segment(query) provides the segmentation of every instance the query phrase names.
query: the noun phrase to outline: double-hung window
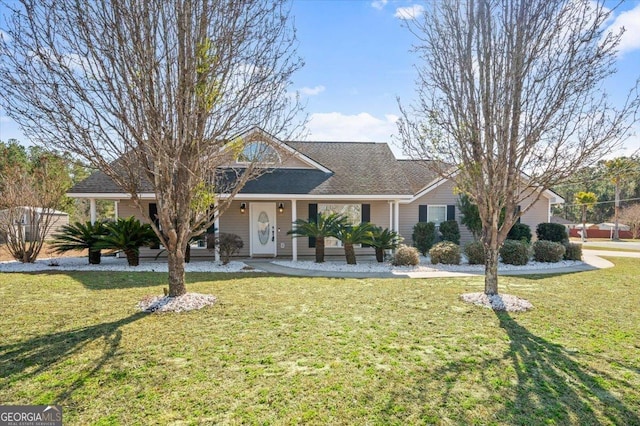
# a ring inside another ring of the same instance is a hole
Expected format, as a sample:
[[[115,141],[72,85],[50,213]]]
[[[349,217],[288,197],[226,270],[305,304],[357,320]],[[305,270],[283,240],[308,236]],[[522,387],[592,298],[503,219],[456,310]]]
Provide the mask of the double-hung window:
[[[361,223],[362,219],[362,204],[318,204],[318,214],[328,215],[332,213],[337,213],[346,216],[348,224],[353,225],[357,225]],[[325,247],[342,247],[342,242],[335,238],[331,237],[325,239]]]

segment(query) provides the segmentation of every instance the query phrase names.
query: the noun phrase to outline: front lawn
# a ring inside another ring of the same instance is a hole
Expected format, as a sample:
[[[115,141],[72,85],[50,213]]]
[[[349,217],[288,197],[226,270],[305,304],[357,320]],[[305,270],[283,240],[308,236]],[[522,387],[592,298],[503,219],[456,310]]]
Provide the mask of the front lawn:
[[[188,291],[217,295],[219,303],[205,310],[179,314],[141,314],[134,305],[146,295],[162,294],[166,274],[113,272],[85,273],[0,274],[0,404],[62,404],[65,425],[112,424],[503,424],[601,424],[640,425],[640,268],[636,259],[615,259],[616,268],[565,275],[501,278],[501,291],[528,299],[536,308],[528,313],[499,313],[460,302],[459,294],[482,290],[482,277],[419,280],[335,279],[272,277],[256,274],[189,274]]]

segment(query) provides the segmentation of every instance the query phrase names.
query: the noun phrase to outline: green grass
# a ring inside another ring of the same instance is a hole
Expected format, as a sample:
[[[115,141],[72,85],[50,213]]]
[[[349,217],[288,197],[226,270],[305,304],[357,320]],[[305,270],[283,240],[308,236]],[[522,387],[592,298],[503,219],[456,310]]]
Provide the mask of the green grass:
[[[497,313],[458,301],[461,292],[482,291],[482,278],[413,280],[329,279],[200,274],[189,274],[188,291],[216,294],[220,303],[200,311],[180,314],[147,315],[136,312],[136,302],[147,294],[160,294],[166,283],[164,274],[136,273],[0,274],[0,403],[5,404],[62,404],[65,425],[198,424],[325,424],[566,425],[640,425],[640,268],[635,259],[615,259],[616,268],[567,275],[501,278],[501,291],[529,299],[536,309],[520,314]]]
[[[635,248],[631,247],[611,247],[601,246],[595,245],[596,244],[595,242],[594,245],[588,243],[587,244],[583,244],[583,249],[586,250],[597,250],[617,252],[640,252],[640,249]]]

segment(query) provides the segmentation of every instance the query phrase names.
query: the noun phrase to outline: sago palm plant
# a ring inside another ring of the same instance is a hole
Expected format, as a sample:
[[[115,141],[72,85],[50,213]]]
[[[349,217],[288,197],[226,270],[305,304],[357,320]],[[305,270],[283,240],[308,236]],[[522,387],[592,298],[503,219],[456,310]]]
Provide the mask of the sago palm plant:
[[[342,242],[345,254],[347,264],[356,264],[356,258],[354,245],[364,243],[366,243],[368,236],[374,227],[371,223],[366,222],[356,225],[350,225],[339,227],[334,236]]]
[[[101,251],[97,244],[101,237],[105,236],[108,232],[103,221],[98,221],[93,224],[88,221],[84,223],[78,222],[62,226],[59,231],[53,235],[54,240],[53,245],[55,252],[60,253],[70,251],[88,249],[88,258],[89,264],[100,264],[101,260]]]
[[[296,237],[306,237],[315,238],[315,263],[324,263],[325,245],[325,238],[330,237],[335,237],[337,230],[347,224],[347,218],[343,215],[335,213],[326,215],[322,214],[318,214],[316,221],[299,219],[294,222],[294,228],[286,234]]]
[[[158,238],[149,224],[143,224],[133,216],[125,219],[120,218],[115,222],[106,225],[108,233],[99,240],[96,246],[102,249],[122,250],[126,255],[129,266],[139,266],[139,247],[149,245],[154,242]]]
[[[362,242],[375,248],[376,260],[380,263],[384,261],[384,250],[392,250],[397,248],[404,239],[395,231],[385,228],[374,226],[372,230],[368,234],[366,240]]]

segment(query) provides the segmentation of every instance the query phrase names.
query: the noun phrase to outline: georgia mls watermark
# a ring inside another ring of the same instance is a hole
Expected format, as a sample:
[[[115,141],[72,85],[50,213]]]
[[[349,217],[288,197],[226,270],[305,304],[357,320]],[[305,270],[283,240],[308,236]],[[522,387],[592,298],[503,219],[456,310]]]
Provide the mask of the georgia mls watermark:
[[[17,405],[5,406],[0,405],[0,426],[62,426],[62,409],[60,406],[35,405],[30,405],[21,406]]]

